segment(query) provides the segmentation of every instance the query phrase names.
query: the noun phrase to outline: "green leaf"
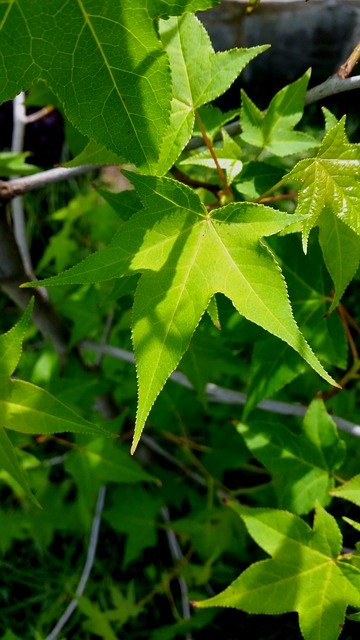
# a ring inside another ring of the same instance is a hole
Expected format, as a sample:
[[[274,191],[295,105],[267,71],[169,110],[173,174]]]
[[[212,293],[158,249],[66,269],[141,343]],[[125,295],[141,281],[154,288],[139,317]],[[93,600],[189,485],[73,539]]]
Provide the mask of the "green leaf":
[[[6,428],[24,433],[33,434],[39,433],[44,434],[58,433],[67,431],[87,434],[106,435],[106,430],[87,421],[48,392],[30,383],[16,379],[10,379],[0,376],[0,424]]]
[[[120,483],[154,482],[155,478],[142,469],[135,459],[131,458],[129,453],[109,439],[101,438],[97,439],[69,454],[66,467],[70,469],[79,464],[84,465],[84,457],[89,468],[89,473],[91,477],[96,476],[100,482],[105,483],[111,482]]]
[[[336,308],[347,286],[350,282],[355,274],[359,266],[360,256],[360,237],[331,210],[324,209],[320,216],[318,221],[319,229],[319,241],[326,266],[335,286],[335,292],[333,300],[330,307],[327,312],[328,315]]]
[[[310,405],[303,422],[303,427],[300,435],[295,435],[290,429],[279,423],[257,421],[249,425],[241,424],[237,427],[251,452],[269,471],[272,477],[280,508],[288,509],[299,514],[307,513],[314,508],[316,501],[325,506],[330,502],[329,491],[334,485],[333,474],[342,464],[345,454],[345,444],[339,437],[334,423],[328,414],[323,403],[320,399],[314,399]]]
[[[283,239],[274,239],[272,246],[281,265],[286,281],[296,320],[305,337],[321,359],[330,364],[339,368],[346,368],[348,353],[346,336],[338,314],[325,318],[326,307],[327,283],[324,283],[323,270],[319,268],[322,263],[321,251],[317,243],[312,243],[306,256],[302,252],[300,238],[294,234]],[[248,416],[250,412],[264,397],[270,397],[299,376],[306,370],[306,364],[293,350],[273,336],[268,336],[263,340],[256,341],[252,358],[248,393],[244,416]],[[267,375],[263,376],[265,368]]]
[[[265,112],[261,112],[242,89],[242,104],[240,112],[240,122],[242,130],[241,138],[249,144],[258,148],[267,150],[275,155],[282,157],[286,155],[303,152],[319,145],[316,140],[307,134],[293,130],[300,120],[303,114],[305,94],[310,76],[310,72],[306,72],[300,79],[283,88],[276,94]]]
[[[17,457],[15,449],[4,429],[0,426],[0,467],[6,471],[16,480],[32,503],[39,507],[41,506],[31,491],[26,474],[21,466]]]
[[[343,223],[349,227],[355,234],[360,235],[360,185],[359,178],[360,144],[349,144],[345,130],[345,117],[326,133],[316,157],[300,160],[283,180],[295,182],[299,189],[297,213],[306,214],[302,226],[303,245],[305,252],[311,229],[320,223],[324,223],[325,217],[320,216],[323,212],[326,217],[331,212]],[[343,247],[343,256],[346,252],[346,247]]]
[[[261,52],[267,49],[267,46],[260,46],[247,49],[232,49],[228,51],[215,53],[212,47],[210,39],[204,27],[194,15],[187,13],[178,18],[172,18],[166,21],[161,21],[159,26],[162,43],[169,57],[172,77],[173,95],[171,104],[170,123],[164,136],[160,153],[159,161],[152,166],[152,172],[161,175],[165,174],[174,163],[189,140],[194,128],[195,110],[218,97],[231,85],[246,65]]]
[[[1,152],[0,155],[0,175],[3,179],[4,177],[19,176],[24,176],[31,175],[39,171],[38,167],[25,162],[26,158],[30,155],[29,153]]]
[[[301,632],[305,640],[335,640],[339,637],[348,605],[359,607],[360,603],[360,570],[337,557],[341,552],[342,543],[341,534],[334,518],[319,506],[316,510],[313,530],[298,516],[287,512],[268,509],[253,509],[234,503],[229,504],[243,520],[252,538],[271,558],[253,564],[247,569],[223,592],[205,601],[194,603],[199,608],[216,606],[233,607],[249,613],[278,614],[294,611],[298,612]]]
[[[113,493],[114,501],[112,506],[104,510],[104,519],[118,532],[128,534],[123,562],[124,566],[137,559],[144,550],[149,547],[153,547],[156,543],[157,537],[157,520],[161,504],[161,498],[153,495],[138,486],[127,487],[117,487]]]
[[[32,299],[29,303],[26,310],[16,325],[10,329],[7,333],[0,335],[0,376],[10,376],[16,368],[20,359],[22,349],[22,345],[26,330],[33,310],[34,300]]]
[[[331,490],[331,495],[340,498],[347,500],[359,506],[360,506],[360,474],[355,476],[348,481],[334,489]]]
[[[117,155],[121,152],[127,159],[139,165],[146,165],[155,161],[168,123],[171,93],[170,77],[167,59],[156,34],[153,21],[157,14],[156,7],[171,12],[171,3],[145,3],[141,0],[123,0],[119,3],[107,0],[95,4],[90,0],[80,0],[75,3],[52,0],[39,4],[38,0],[6,0],[1,4],[0,45],[2,53],[0,68],[0,101],[10,99],[39,79],[43,80],[63,105],[67,117],[85,136],[99,143]],[[190,4],[181,2],[175,8],[177,12]]]
[[[261,240],[264,236],[273,235],[294,221],[294,217],[273,210],[267,207],[250,203],[233,203],[210,214],[191,189],[172,180],[133,174],[132,179],[145,208],[125,223],[111,244],[62,274],[43,281],[47,285],[70,284],[110,279],[139,271],[143,272],[136,291],[133,312],[133,340],[137,369],[139,396],[133,447],[134,451],[153,403],[170,375],[177,366],[188,347],[192,336],[213,295],[219,291],[230,299],[240,314],[286,342],[294,349],[330,384],[336,384],[323,368],[305,341],[294,320],[282,274],[272,254]]]

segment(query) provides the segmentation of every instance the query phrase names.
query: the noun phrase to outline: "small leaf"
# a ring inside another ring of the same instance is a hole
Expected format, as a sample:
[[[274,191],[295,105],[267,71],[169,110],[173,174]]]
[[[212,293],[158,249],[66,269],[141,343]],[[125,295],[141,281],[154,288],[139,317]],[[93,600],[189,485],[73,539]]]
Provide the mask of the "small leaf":
[[[303,114],[305,94],[310,76],[310,72],[306,72],[300,79],[283,88],[275,95],[266,111],[262,112],[257,108],[242,89],[242,104],[240,112],[240,122],[242,130],[241,138],[249,144],[258,148],[266,149],[275,155],[282,157],[290,154],[299,153],[318,146],[318,141],[307,134],[292,130],[300,120]]]
[[[327,211],[325,208],[318,220],[319,230],[319,241],[326,266],[335,286],[335,294],[330,307],[327,312],[328,315],[336,308],[346,288],[355,274],[359,266],[360,256],[360,237],[332,211]]]
[[[33,494],[30,488],[26,474],[21,466],[17,457],[16,452],[5,430],[0,426],[0,466],[12,476],[16,480],[32,503],[38,507],[41,506]]]
[[[207,600],[194,603],[199,608],[216,606],[233,607],[249,613],[276,614],[294,611],[298,612],[301,632],[305,640],[337,640],[340,634],[348,605],[360,607],[360,570],[338,557],[341,552],[342,543],[341,534],[334,518],[319,506],[316,510],[313,529],[297,516],[288,512],[262,508],[254,509],[234,503],[228,503],[242,519],[252,538],[272,557],[253,564],[247,569],[223,592]]]
[[[39,171],[38,167],[25,162],[26,159],[30,154],[26,152],[22,153],[8,152],[0,152],[0,175],[2,178],[14,176],[24,176],[31,175]]]
[[[360,506],[360,474],[358,474],[345,483],[330,491],[331,495],[335,497],[342,498]]]
[[[10,329],[7,333],[0,335],[0,376],[10,376],[16,368],[20,359],[22,349],[22,345],[25,334],[34,306],[34,300],[32,299],[29,303],[27,308],[23,315],[16,325]]]

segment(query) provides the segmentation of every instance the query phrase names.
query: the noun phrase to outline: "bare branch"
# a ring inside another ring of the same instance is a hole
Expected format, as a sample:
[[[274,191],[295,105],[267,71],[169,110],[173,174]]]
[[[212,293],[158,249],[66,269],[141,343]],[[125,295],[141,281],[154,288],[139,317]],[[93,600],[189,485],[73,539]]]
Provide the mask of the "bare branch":
[[[360,76],[354,76],[347,78],[339,77],[336,73],[320,84],[307,91],[305,98],[305,105],[309,105],[326,97],[358,88],[360,88]]]
[[[233,390],[224,388],[209,382],[206,386],[206,392],[209,402],[224,404],[243,405],[248,401],[246,394]],[[308,408],[304,405],[271,400],[263,400],[258,404],[256,408],[267,411],[285,415],[304,416]],[[101,352],[115,358],[129,362],[134,364],[134,353],[108,345],[104,345],[87,341],[83,341],[79,344],[80,348],[98,353]],[[347,432],[356,437],[360,437],[360,425],[351,422],[337,416],[332,415],[331,417],[339,429]],[[171,380],[189,389],[193,389],[193,386],[185,375],[180,372],[176,371],[170,377]],[[146,437],[143,434],[142,438]]]
[[[88,580],[95,558],[101,520],[106,492],[106,489],[103,485],[99,490],[96,507],[93,519],[86,560],[82,574],[77,588],[75,592],[76,598],[72,599],[68,606],[55,626],[45,640],[56,640],[60,632],[67,622],[78,605],[78,598],[82,596]]]
[[[166,533],[170,551],[173,561],[179,563],[183,562],[183,555],[174,531],[171,527],[169,510],[167,506],[163,506],[161,509],[161,514],[163,519],[167,526]],[[177,577],[181,596],[183,619],[191,619],[191,614],[187,584],[185,580],[182,576]],[[192,640],[191,634],[186,634],[185,640]]]
[[[10,200],[15,197],[24,193],[30,191],[58,182],[64,181],[91,171],[98,169],[98,166],[90,165],[81,165],[83,166],[71,167],[72,168],[59,167],[41,172],[30,176],[14,179],[7,181],[0,181],[0,199],[5,200]]]

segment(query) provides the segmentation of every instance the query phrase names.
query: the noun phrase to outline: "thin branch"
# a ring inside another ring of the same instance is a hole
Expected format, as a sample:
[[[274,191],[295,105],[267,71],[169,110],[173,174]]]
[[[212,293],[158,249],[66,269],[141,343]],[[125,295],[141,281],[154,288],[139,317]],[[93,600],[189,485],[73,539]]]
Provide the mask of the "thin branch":
[[[99,534],[99,530],[106,492],[106,489],[103,485],[99,490],[91,531],[86,561],[84,567],[78,586],[75,592],[76,597],[73,598],[53,629],[47,637],[46,640],[56,640],[58,635],[65,625],[78,605],[78,598],[81,597],[84,591],[94,563]]]
[[[22,197],[18,196],[12,200],[11,207],[14,235],[21,256],[25,271],[30,279],[34,279],[34,276],[29,248],[26,235],[26,225],[23,201]],[[15,153],[21,153],[24,149],[24,144],[26,120],[25,93],[22,92],[13,99],[13,124],[12,143],[11,150]]]
[[[182,552],[175,534],[170,524],[170,515],[167,506],[161,506],[161,514],[163,519],[167,526],[165,530],[169,546],[170,552],[173,562],[181,564],[183,563],[184,559]],[[183,617],[186,621],[191,618],[191,614],[188,590],[187,584],[184,578],[181,575],[177,577],[180,591]],[[186,634],[185,640],[192,640],[191,634]]]
[[[65,181],[70,178],[84,174],[99,168],[97,165],[84,165],[70,168],[58,167],[41,172],[30,176],[14,179],[7,181],[0,181],[0,199],[5,200],[10,200],[15,197],[24,193],[30,191],[58,182]]]
[[[206,384],[206,392],[209,402],[223,404],[244,405],[247,401],[247,395],[237,391],[221,387],[213,383]],[[271,400],[264,400],[257,404],[256,408],[262,410],[285,415],[290,415],[302,417],[306,414],[308,407],[300,404]],[[79,347],[97,353],[100,351],[112,357],[132,363],[134,363],[134,353],[109,345],[102,345],[88,340],[80,342]],[[356,437],[360,437],[360,425],[349,421],[333,414],[331,417],[339,429],[344,431]],[[185,375],[180,372],[176,371],[170,376],[171,380],[191,390],[193,386]],[[143,433],[142,438],[145,437]]]
[[[360,88],[360,75],[346,78],[339,77],[336,73],[322,83],[307,91],[305,98],[305,105],[309,105],[326,97],[354,89]]]
[[[196,122],[205,143],[208,149],[213,160],[218,174],[223,187],[224,192],[228,197],[232,199],[232,192],[230,187],[229,187],[225,173],[221,167],[217,158],[215,150],[212,143],[205,130],[204,126],[200,117],[197,111],[195,109],[195,116]]]
[[[350,74],[356,65],[359,61],[360,57],[360,43],[359,41],[350,54],[347,59],[339,68],[337,72],[337,75],[342,78],[347,78]]]

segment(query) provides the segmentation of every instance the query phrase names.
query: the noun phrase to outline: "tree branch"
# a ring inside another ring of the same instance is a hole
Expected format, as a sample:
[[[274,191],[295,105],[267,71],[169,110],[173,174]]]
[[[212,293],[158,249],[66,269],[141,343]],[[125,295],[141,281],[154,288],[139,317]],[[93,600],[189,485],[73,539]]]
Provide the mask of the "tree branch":
[[[206,386],[206,392],[209,402],[224,404],[243,405],[248,401],[246,394],[233,390],[224,388],[209,382]],[[272,400],[262,400],[255,408],[285,415],[290,415],[302,417],[306,414],[308,407],[304,405]],[[132,363],[134,363],[134,353],[109,345],[103,345],[86,340],[79,343],[79,347],[83,349],[98,353],[101,352],[115,358]],[[331,417],[339,429],[349,433],[356,437],[360,437],[360,425],[351,422],[333,414]],[[185,375],[180,372],[176,371],[170,376],[171,380],[191,390],[193,386]],[[142,438],[145,437],[143,433]]]
[[[15,197],[24,193],[30,191],[58,182],[65,181],[69,179],[100,168],[95,165],[82,165],[80,166],[68,168],[64,167],[58,167],[51,169],[29,176],[14,179],[7,181],[0,181],[0,199],[4,200],[10,200]]]
[[[99,530],[106,492],[106,489],[103,485],[99,490],[91,531],[87,553],[87,557],[79,583],[75,592],[76,598],[73,598],[53,629],[47,637],[46,640],[56,640],[60,632],[67,622],[78,605],[78,598],[81,597],[85,589],[95,558],[99,534]]]

